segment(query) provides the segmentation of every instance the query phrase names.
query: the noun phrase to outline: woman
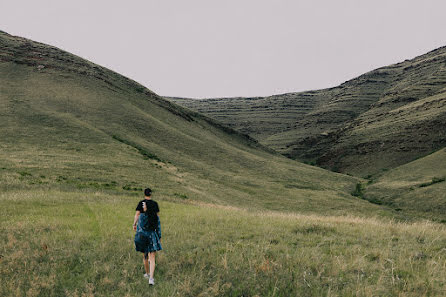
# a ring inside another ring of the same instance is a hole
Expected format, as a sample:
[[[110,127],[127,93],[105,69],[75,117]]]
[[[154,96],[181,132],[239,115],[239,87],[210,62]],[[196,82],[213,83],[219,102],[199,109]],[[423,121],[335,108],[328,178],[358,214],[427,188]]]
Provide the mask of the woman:
[[[133,227],[136,232],[134,241],[136,251],[143,252],[143,260],[145,271],[144,277],[149,279],[149,284],[154,286],[155,257],[156,251],[162,250],[161,243],[161,228],[159,216],[159,208],[157,203],[151,199],[151,190],[148,188],[144,190],[145,199],[139,202],[136,210]]]

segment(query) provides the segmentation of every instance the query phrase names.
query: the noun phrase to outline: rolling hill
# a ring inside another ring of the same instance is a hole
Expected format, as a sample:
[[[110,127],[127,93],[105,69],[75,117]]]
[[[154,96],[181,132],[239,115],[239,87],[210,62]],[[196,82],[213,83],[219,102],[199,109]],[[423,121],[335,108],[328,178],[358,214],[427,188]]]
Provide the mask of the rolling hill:
[[[424,216],[431,218],[434,217],[439,218],[442,222],[446,222],[446,149],[442,149],[432,154],[383,173],[375,179],[369,181],[369,185],[365,186],[364,198],[374,201],[378,201],[384,204],[389,205],[400,211],[408,213],[424,213]]]
[[[0,284],[0,296],[143,296],[236,296],[443,296],[446,288],[445,225],[417,220],[418,215],[391,196],[385,196],[386,190],[407,192],[425,189],[440,192],[446,184],[437,177],[445,154],[441,151],[394,170],[383,172],[368,183],[359,195],[353,196],[351,192],[366,180],[299,163],[272,151],[251,138],[202,115],[169,102],[132,80],[54,47],[0,32]],[[140,254],[134,251],[132,227],[134,208],[146,186],[151,186],[161,210],[163,252],[157,253],[156,285],[150,287],[144,277]],[[405,174],[416,169],[426,185],[414,183]],[[393,218],[412,220],[404,223]],[[376,204],[385,201],[389,206]]]
[[[1,85],[0,114],[0,146],[0,187],[4,191],[27,188],[95,189],[137,194],[147,185],[152,186],[160,197],[184,201],[195,200],[251,208],[315,213],[348,214],[374,214],[388,211],[350,195],[358,179],[299,163],[272,152],[249,137],[221,125],[206,117],[173,104],[133,81],[109,70],[53,47],[1,32],[0,37],[0,63]]]
[[[374,70],[333,88],[265,97],[200,99],[170,98],[174,102],[207,115],[233,128],[248,134],[263,144],[291,158],[312,163],[336,171],[362,176],[377,174],[384,170],[397,167],[433,152],[446,146],[446,47],[442,47],[419,57],[396,64]]]

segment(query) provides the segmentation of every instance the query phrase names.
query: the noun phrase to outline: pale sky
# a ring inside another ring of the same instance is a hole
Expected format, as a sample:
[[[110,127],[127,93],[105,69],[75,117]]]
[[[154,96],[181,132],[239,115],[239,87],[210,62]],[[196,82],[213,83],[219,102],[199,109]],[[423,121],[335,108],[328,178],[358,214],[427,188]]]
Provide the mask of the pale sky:
[[[111,69],[135,80],[161,95],[199,98],[208,97],[259,96],[332,87],[373,69],[415,57],[446,44],[446,0],[306,0],[139,0],[120,1],[110,0],[38,0],[0,0],[0,29],[9,33],[53,45]]]

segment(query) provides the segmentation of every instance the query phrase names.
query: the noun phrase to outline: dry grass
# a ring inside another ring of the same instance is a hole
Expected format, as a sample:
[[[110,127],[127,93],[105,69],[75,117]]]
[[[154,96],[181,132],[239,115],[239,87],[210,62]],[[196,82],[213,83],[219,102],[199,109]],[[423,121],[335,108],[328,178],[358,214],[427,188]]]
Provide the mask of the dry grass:
[[[265,211],[253,211],[201,203],[175,203],[163,201],[163,197],[155,197],[160,204],[163,226],[163,252],[158,253],[157,285],[151,289],[142,277],[141,256],[133,251],[131,224],[137,197],[109,195],[103,193],[36,192],[21,191],[13,193],[3,193],[0,199],[1,219],[1,296],[134,296],[148,294],[152,296],[446,296],[446,226],[426,221],[411,223],[396,222],[386,219],[349,216],[328,216],[293,214]]]

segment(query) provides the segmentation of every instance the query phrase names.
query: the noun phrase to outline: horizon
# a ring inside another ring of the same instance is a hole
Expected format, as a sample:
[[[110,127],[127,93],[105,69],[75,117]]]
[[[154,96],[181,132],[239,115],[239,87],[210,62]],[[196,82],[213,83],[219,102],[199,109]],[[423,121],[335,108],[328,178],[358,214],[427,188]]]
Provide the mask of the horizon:
[[[241,3],[233,1],[222,3],[201,0],[185,3],[174,1],[164,3],[138,1],[131,5],[115,2],[96,2],[87,6],[86,1],[67,3],[61,3],[48,0],[38,3],[27,3],[25,7],[21,1],[1,5],[1,30],[13,35],[52,45],[128,77],[162,96],[168,97],[197,98],[262,97],[334,87],[369,71],[421,55],[446,45],[446,38],[442,32],[446,22],[441,16],[446,4],[435,0],[422,3],[400,0],[389,3],[382,0],[370,4],[344,0],[333,3],[328,1],[302,2],[296,3],[285,0],[273,3],[269,1],[245,1]]]

